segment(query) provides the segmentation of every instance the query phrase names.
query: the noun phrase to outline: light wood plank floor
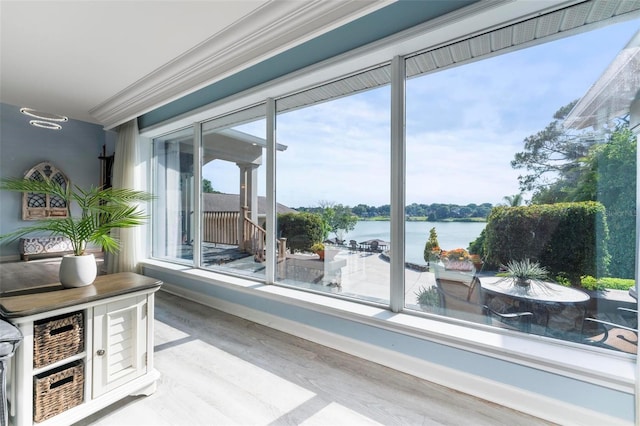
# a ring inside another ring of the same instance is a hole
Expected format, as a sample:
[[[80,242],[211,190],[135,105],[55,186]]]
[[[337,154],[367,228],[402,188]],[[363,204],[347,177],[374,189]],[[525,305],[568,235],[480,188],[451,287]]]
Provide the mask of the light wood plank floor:
[[[156,392],[148,397],[129,397],[80,422],[76,426],[181,425],[350,425],[492,425],[540,425],[549,424],[540,420],[378,365],[180,298],[160,291],[156,293],[155,338],[155,365],[162,375]],[[25,262],[0,263],[0,292],[56,282],[60,258]]]
[[[387,368],[159,291],[156,301],[155,365],[162,375],[156,392],[148,397],[130,397],[94,415],[77,425],[303,425],[536,425],[547,424],[538,419],[445,388]]]

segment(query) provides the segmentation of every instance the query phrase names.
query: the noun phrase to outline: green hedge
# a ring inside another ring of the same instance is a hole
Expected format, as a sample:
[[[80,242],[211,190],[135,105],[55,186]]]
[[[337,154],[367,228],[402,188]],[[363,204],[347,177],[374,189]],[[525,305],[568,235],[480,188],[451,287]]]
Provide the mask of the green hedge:
[[[323,221],[320,215],[312,213],[300,212],[302,213],[288,213],[278,215],[278,236],[287,238],[287,246],[292,252],[301,251],[309,251],[311,246],[315,243],[323,242]]]
[[[484,246],[489,263],[500,265],[512,260],[521,260],[527,258],[538,262],[549,270],[551,276],[562,275],[568,277],[572,284],[579,285],[581,276],[590,275],[599,277],[606,276],[609,262],[609,255],[607,250],[608,232],[604,207],[598,202],[582,202],[512,207],[503,206],[494,208],[488,218]]]

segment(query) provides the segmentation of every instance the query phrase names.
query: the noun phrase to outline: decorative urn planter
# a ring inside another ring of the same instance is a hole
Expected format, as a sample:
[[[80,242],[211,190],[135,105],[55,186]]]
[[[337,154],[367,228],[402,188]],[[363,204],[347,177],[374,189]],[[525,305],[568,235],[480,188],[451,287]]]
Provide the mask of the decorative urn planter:
[[[60,283],[66,288],[71,288],[87,286],[93,283],[97,275],[97,267],[94,254],[87,254],[82,256],[66,255],[63,257],[60,265],[59,276]]]

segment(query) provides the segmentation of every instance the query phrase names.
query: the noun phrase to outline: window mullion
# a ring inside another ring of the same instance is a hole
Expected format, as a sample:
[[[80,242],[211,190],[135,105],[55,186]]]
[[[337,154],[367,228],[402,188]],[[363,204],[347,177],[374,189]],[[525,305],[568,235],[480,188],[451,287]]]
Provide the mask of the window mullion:
[[[276,239],[277,235],[276,230],[277,225],[276,208],[276,188],[275,183],[276,169],[276,138],[275,134],[276,118],[275,100],[272,97],[266,100],[266,246],[266,255],[265,280],[267,284],[273,284],[275,281],[275,270],[277,255]]]
[[[194,233],[193,256],[194,267],[198,268],[202,267],[202,258],[201,254],[203,233],[202,232],[202,160],[203,156],[202,141],[202,123],[194,123],[194,138],[193,142],[194,154],[193,158],[194,182],[196,182],[193,189],[193,206],[195,214],[193,218],[194,228]]]
[[[391,68],[391,150],[390,156],[391,162],[391,174],[390,181],[391,194],[390,259],[390,309],[394,312],[400,312],[404,307],[404,292],[405,270],[404,266],[405,250],[404,238],[405,234],[405,148],[405,63],[404,58],[397,56],[392,59]]]

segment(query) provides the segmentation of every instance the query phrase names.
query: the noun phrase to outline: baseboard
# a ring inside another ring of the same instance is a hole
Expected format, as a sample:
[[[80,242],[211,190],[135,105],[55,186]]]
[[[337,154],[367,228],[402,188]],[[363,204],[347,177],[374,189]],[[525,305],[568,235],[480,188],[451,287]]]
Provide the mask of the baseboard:
[[[446,367],[394,351],[296,322],[200,293],[191,291],[165,282],[161,290],[248,320],[379,364],[484,400],[504,406],[551,422],[566,425],[629,425],[629,422],[578,406],[573,405],[518,388]]]

